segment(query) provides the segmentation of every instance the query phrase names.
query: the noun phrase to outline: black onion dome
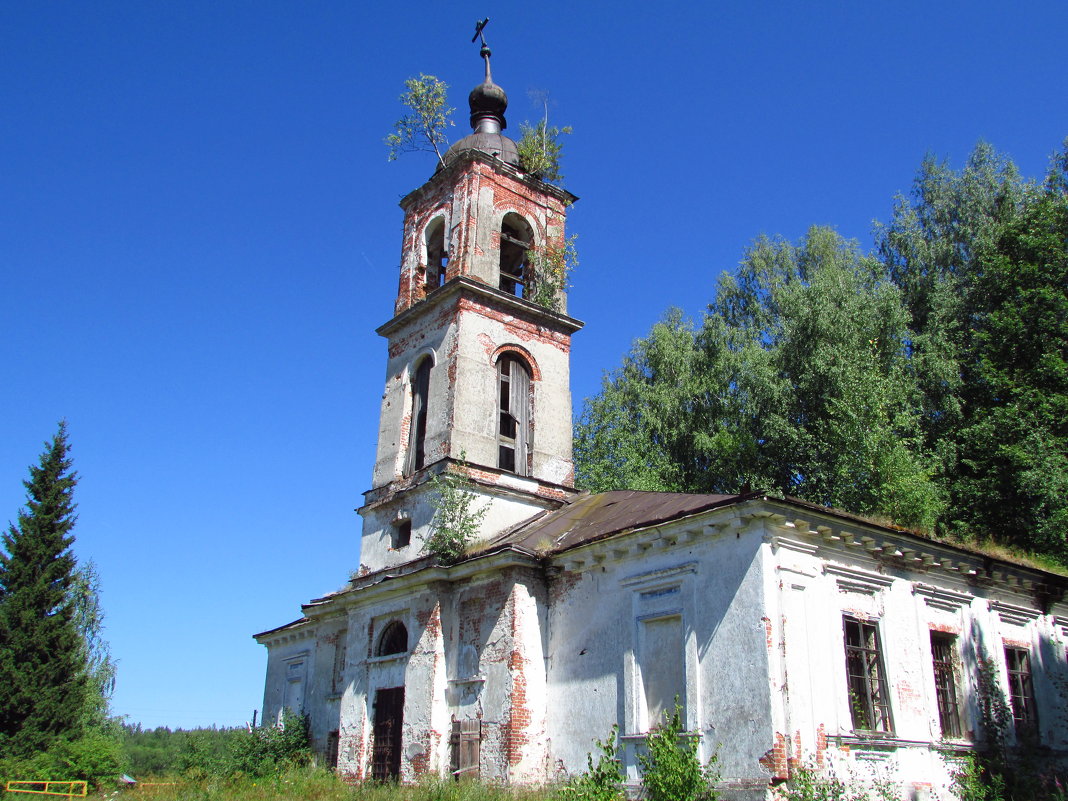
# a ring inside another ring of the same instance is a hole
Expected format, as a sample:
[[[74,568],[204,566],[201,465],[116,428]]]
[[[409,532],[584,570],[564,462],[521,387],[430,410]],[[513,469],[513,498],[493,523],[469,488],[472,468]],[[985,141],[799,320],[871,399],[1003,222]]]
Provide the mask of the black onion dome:
[[[484,152],[514,166],[519,164],[518,151],[515,142],[501,133],[506,127],[505,113],[508,102],[506,92],[492,81],[489,59],[490,52],[488,47],[483,46],[481,54],[485,61],[485,80],[469,93],[470,121],[473,133],[453,144],[444,155],[445,164],[451,163],[459,152],[472,149]]]
[[[469,94],[470,122],[473,129],[477,131],[482,120],[486,119],[494,121],[498,124],[500,130],[507,128],[504,114],[507,108],[508,100],[505,91],[497,85],[487,76],[487,80],[474,88]]]
[[[484,152],[514,166],[519,166],[519,157],[517,147],[514,141],[500,133],[473,133],[451,145],[444,157],[445,164],[450,164],[456,155],[462,151],[472,149]]]

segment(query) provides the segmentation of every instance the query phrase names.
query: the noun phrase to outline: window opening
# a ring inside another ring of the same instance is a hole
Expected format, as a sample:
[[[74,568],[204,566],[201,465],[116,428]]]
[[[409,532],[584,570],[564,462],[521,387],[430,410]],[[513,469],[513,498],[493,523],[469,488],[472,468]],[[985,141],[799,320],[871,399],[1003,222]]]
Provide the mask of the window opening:
[[[412,411],[410,421],[411,438],[406,463],[405,476],[425,467],[425,445],[428,409],[430,374],[432,366],[432,361],[430,357],[425,357],[420,362],[414,374],[412,384]]]
[[[445,228],[444,219],[439,217],[434,220],[427,228],[426,241],[427,255],[426,278],[427,292],[444,285],[446,276],[448,259],[445,242]]]
[[[849,699],[854,730],[889,732],[893,730],[889,704],[889,696],[877,629],[876,625],[845,616],[844,621],[846,664]]]
[[[533,238],[530,228],[519,214],[509,213],[502,223],[500,249],[500,270],[499,289],[517,297],[525,297],[529,280],[529,252]]]
[[[1005,647],[1005,653],[1009,684],[1010,703],[1017,735],[1032,734],[1037,730],[1037,717],[1029,655],[1027,650],[1014,647]]]
[[[382,633],[375,656],[385,656],[404,653],[408,650],[408,634],[406,628],[402,622],[396,620],[389,623]]]
[[[372,776],[375,781],[386,781],[399,779],[400,774],[403,721],[404,687],[377,690],[374,703],[373,747],[372,756]]]
[[[943,738],[958,738],[962,737],[956,674],[956,637],[946,633],[930,632],[931,644],[935,682],[935,689],[940,725]]]
[[[406,547],[410,544],[412,532],[412,523],[410,519],[406,519],[398,521],[394,524],[392,534],[392,547],[394,550]]]
[[[499,407],[498,444],[498,468],[521,475],[528,475],[528,444],[530,424],[530,377],[526,367],[517,357],[505,355],[498,362]]]
[[[334,659],[331,684],[333,693],[338,693],[342,692],[344,679],[344,673],[347,653],[346,640],[347,632],[343,631],[339,633],[334,652]]]

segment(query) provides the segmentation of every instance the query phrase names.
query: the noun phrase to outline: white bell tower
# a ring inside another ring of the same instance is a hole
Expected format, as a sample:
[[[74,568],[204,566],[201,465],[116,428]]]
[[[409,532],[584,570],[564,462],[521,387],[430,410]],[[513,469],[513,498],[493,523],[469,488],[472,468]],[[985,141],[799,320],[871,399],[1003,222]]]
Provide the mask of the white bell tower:
[[[489,509],[482,526],[482,540],[573,497],[572,424],[569,373],[570,339],[582,324],[566,314],[566,288],[547,286],[543,260],[563,251],[567,207],[578,198],[521,170],[515,143],[503,135],[507,96],[491,79],[489,48],[482,46],[486,79],[469,94],[473,133],[450,147],[433,178],[400,201],[405,213],[399,288],[392,319],[377,329],[388,341],[388,357],[372,489],[365,493],[361,569],[376,570],[419,557],[433,512],[433,492],[426,484],[436,472],[465,463],[472,489]]]

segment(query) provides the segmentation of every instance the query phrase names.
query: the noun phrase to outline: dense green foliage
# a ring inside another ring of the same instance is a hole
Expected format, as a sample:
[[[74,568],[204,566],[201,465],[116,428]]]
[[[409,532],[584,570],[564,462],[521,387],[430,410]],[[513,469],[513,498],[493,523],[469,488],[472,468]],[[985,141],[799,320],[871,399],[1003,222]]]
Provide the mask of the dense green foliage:
[[[488,504],[478,505],[479,497],[471,489],[472,484],[464,472],[466,468],[466,454],[462,453],[457,469],[448,468],[431,479],[430,485],[435,494],[433,502],[434,512],[427,536],[424,541],[427,552],[436,555],[443,564],[452,564],[464,556],[468,547],[476,538],[482,522],[489,508]]]
[[[645,749],[637,754],[644,790],[644,797],[652,801],[713,801],[719,797],[714,785],[719,777],[715,768],[716,756],[712,757],[707,765],[702,765],[698,756],[698,738],[688,736],[683,728],[681,708],[677,702],[672,713],[665,713],[663,722],[648,733],[645,740]]]
[[[559,244],[533,248],[528,252],[533,276],[527,297],[532,302],[554,311],[563,311],[561,300],[569,287],[571,273],[578,264],[576,243],[577,235],[572,235]]]
[[[215,728],[173,731],[165,727],[145,730],[139,725],[123,725],[123,748],[128,759],[129,770],[135,777],[181,775],[189,777],[264,776],[278,774],[292,768],[308,764],[311,758],[306,718],[287,712],[282,724],[255,728]]]
[[[46,750],[58,741],[75,739],[87,730],[88,710],[96,707],[84,643],[79,634],[72,594],[75,588],[76,561],[71,549],[74,539],[71,532],[76,518],[73,491],[78,476],[71,470],[65,424],[61,426],[36,465],[30,467],[30,479],[24,482],[27,492],[26,507],[3,536],[3,551],[0,555],[0,688],[0,757],[28,757]]]
[[[876,253],[869,256],[828,228],[813,227],[798,244],[761,237],[747,250],[735,274],[724,277],[698,326],[672,311],[633,347],[620,368],[606,375],[600,394],[588,401],[575,433],[576,472],[579,485],[594,491],[616,488],[734,493],[752,486],[964,538],[993,538],[1068,562],[1068,206],[1068,142],[1041,187],[1022,180],[1013,165],[982,144],[959,172],[930,159],[923,161],[910,198],[898,197],[891,222],[876,231]]]
[[[520,165],[527,173],[545,182],[559,184],[563,181],[560,162],[562,151],[561,136],[572,133],[572,129],[568,126],[563,127],[549,126],[547,120],[543,119],[532,125],[527,122],[520,123],[521,137],[516,144]]]
[[[3,551],[0,555],[0,688],[0,778],[75,779],[98,780],[118,774],[123,761],[115,723],[108,718],[108,704],[114,680],[114,664],[102,634],[103,616],[99,598],[99,579],[92,561],[79,567],[71,550],[75,517],[73,491],[78,478],[71,468],[66,428],[62,423],[26,482],[27,504],[3,537]]]
[[[560,788],[560,798],[564,801],[619,801],[624,798],[622,763],[617,754],[620,748],[617,724],[612,730],[608,738],[604,741],[596,740],[594,745],[599,757],[595,764],[592,753],[587,754],[587,771],[572,778]]]
[[[665,713],[662,722],[647,733],[637,753],[642,785],[642,797],[651,801],[714,801],[720,796],[715,784],[720,780],[716,767],[717,758],[714,754],[705,765],[701,764],[698,754],[698,738],[685,732],[682,720],[682,710],[677,700],[674,709]],[[598,758],[595,764],[592,753],[587,755],[587,771],[572,778],[558,790],[560,801],[616,801],[625,797],[622,763],[618,755],[622,745],[618,737],[618,726],[614,726],[607,740],[595,742]]]

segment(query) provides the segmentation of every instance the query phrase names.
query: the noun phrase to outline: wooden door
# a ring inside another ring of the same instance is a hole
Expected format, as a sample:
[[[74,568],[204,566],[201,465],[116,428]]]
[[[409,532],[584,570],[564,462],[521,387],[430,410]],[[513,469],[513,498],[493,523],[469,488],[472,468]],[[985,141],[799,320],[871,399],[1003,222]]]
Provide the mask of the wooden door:
[[[376,692],[374,707],[373,746],[372,759],[372,778],[377,781],[397,780],[400,776],[404,693],[404,687],[380,689]]]

